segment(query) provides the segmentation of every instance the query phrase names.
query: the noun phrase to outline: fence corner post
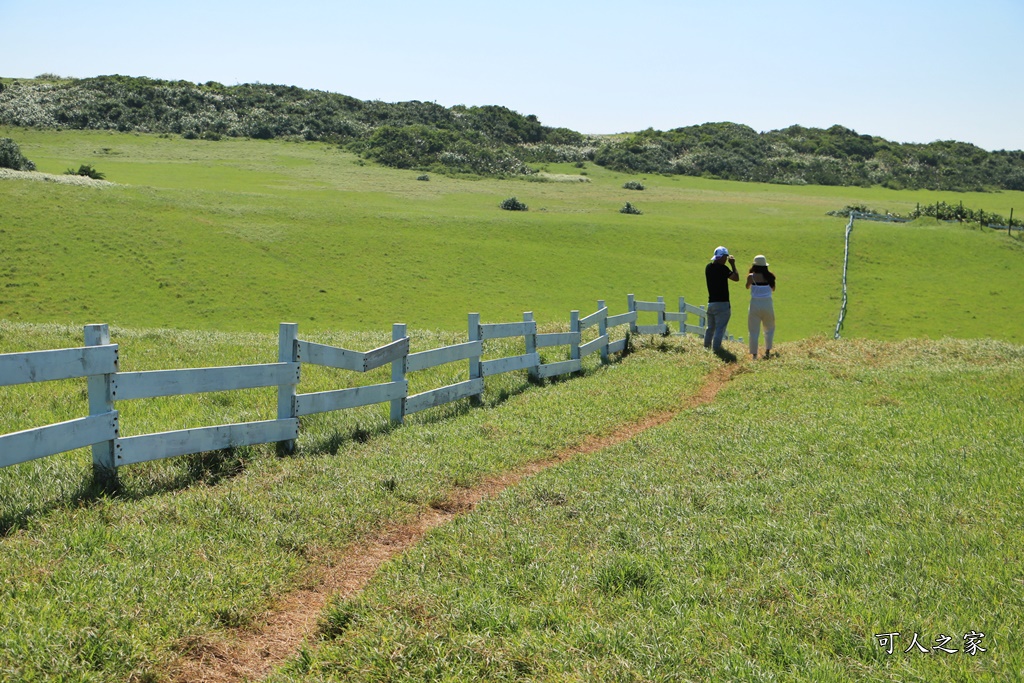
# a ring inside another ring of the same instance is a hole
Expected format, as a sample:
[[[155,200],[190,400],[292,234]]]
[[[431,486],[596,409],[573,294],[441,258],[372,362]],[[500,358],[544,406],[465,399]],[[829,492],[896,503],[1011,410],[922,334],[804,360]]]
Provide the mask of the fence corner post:
[[[679,334],[685,336],[687,315],[685,304],[685,298],[681,295],[678,299],[678,307],[680,315],[679,324]]]
[[[473,342],[481,341],[480,318],[480,313],[468,313],[468,341]],[[473,380],[481,378],[481,356],[477,355],[469,357],[469,379]],[[470,401],[472,405],[480,405],[482,401],[482,392],[470,396]]]
[[[636,302],[634,294],[627,294],[627,310],[632,313],[636,311]],[[635,318],[629,322],[629,332],[634,335],[637,333],[637,322]]]
[[[89,409],[89,415],[98,415],[114,413],[114,438],[92,445],[93,467],[93,480],[96,485],[109,492],[116,490],[119,485],[115,453],[116,439],[119,432],[118,419],[114,409],[113,373],[88,376],[87,386]],[[110,344],[109,328],[107,324],[91,324],[84,327],[85,346],[104,346]],[[118,361],[115,353],[115,374],[118,368]]]
[[[299,363],[298,338],[297,323],[281,323],[279,327],[279,347],[278,362],[285,363]],[[297,372],[295,383],[278,385],[278,407],[277,416],[279,420],[296,418],[295,399],[297,393],[296,389],[299,379],[299,372]],[[288,454],[294,452],[295,439],[278,442],[278,451]]]
[[[407,348],[405,353],[399,358],[394,359],[391,364],[391,382],[406,382],[407,364],[409,349]],[[400,425],[404,422],[406,399],[408,395],[408,385],[406,384],[405,396],[391,400],[390,415],[391,422]],[[407,326],[403,323],[394,323],[392,331],[392,341],[398,341],[407,337]]]
[[[660,304],[657,314],[657,324],[661,334],[664,335],[668,333],[668,328],[665,315],[666,309],[664,296],[657,296],[657,303]]]

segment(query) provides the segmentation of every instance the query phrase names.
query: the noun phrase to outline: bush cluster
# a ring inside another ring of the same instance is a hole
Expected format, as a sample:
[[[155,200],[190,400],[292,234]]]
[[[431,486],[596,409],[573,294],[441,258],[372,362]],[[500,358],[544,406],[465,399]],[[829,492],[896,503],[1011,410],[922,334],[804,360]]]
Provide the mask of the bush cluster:
[[[595,154],[595,163],[620,172],[678,174],[723,179],[800,185],[883,186],[895,189],[920,189],[974,191],[997,189],[1024,190],[1024,151],[1004,151],[988,152],[968,143],[941,141],[925,144],[899,144],[838,126],[822,129],[793,126],[780,130],[758,133],[749,127],[730,123],[710,123],[663,132],[650,129],[602,145]]]
[[[0,138],[0,168],[6,168],[21,171],[32,171],[36,170],[35,164],[29,160],[22,154],[18,145],[10,138]]]
[[[70,168],[65,171],[65,175],[74,175],[92,178],[93,179],[101,180],[105,178],[105,175],[90,165],[82,164],[77,170]]]
[[[1013,218],[1008,219],[1000,214],[994,212],[966,207],[962,203],[956,204],[950,204],[942,201],[923,206],[919,205],[913,210],[905,214],[889,212],[881,213],[873,210],[864,205],[849,205],[840,210],[827,212],[826,215],[848,217],[853,213],[863,214],[867,218],[909,221],[922,217],[929,217],[945,221],[957,221],[1001,228],[1011,227],[1016,228],[1024,228],[1024,220]]]
[[[641,215],[643,212],[629,202],[626,202],[624,206],[619,210],[620,213],[637,215]]]
[[[527,205],[513,196],[501,202],[500,207],[501,209],[513,211],[527,211],[528,209]]]
[[[978,223],[984,225],[1019,227],[1024,226],[1024,221],[1017,218],[1008,219],[998,213],[965,207],[962,202],[956,205],[952,205],[942,201],[924,206],[919,205],[906,216],[912,220],[922,216],[933,217],[940,220]]]
[[[645,190],[645,186],[641,182],[635,181],[629,181],[625,183],[621,186],[625,189],[634,190]]]
[[[543,126],[534,115],[523,115],[501,106],[453,107],[418,101],[391,103],[360,100],[343,95],[279,85],[253,84],[226,86],[212,81],[204,84],[122,76],[103,76],[89,79],[41,79],[16,81],[0,92],[0,125],[46,128],[93,129],[177,134],[190,139],[218,140],[224,137],[287,138],[333,142],[387,166],[486,175],[510,175],[531,173],[527,163],[587,159],[592,153],[592,139],[567,129]]]

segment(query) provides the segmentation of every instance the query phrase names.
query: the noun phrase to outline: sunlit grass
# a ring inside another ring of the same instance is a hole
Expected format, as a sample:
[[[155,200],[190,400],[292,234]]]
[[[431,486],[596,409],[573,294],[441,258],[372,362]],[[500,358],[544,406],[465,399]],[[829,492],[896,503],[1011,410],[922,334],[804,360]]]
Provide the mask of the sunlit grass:
[[[386,567],[363,596],[331,605],[322,619],[322,643],[271,680],[570,680],[893,680],[1014,680],[1024,665],[1018,634],[1024,609],[1021,478],[1016,463],[1024,449],[1017,430],[1024,386],[1024,353],[1020,348],[986,343],[829,344],[816,342],[788,348],[783,357],[741,375],[710,405],[696,408],[627,442],[545,472],[448,527]],[[957,654],[906,652],[916,631],[927,649],[944,633]],[[965,633],[983,632],[985,652],[964,653]],[[875,634],[899,631],[895,654],[886,655]]]
[[[43,171],[60,174],[68,166],[89,163],[117,185],[101,189],[5,179],[0,182],[4,213],[0,270],[0,318],[9,320],[272,333],[280,321],[298,322],[306,330],[386,330],[396,321],[421,329],[463,330],[469,311],[503,322],[531,309],[540,321],[567,321],[569,309],[592,312],[601,298],[617,313],[624,311],[627,293],[646,301],[664,295],[671,309],[680,295],[699,304],[707,298],[702,269],[715,245],[727,244],[745,268],[754,254],[765,253],[780,279],[776,297],[779,342],[832,332],[840,308],[843,220],[825,214],[852,203],[905,214],[918,203],[959,202],[1005,215],[1024,204],[1022,192],[980,193],[899,192],[875,188],[794,187],[614,173],[593,165],[547,164],[543,172],[589,179],[584,183],[432,177],[430,182],[416,182],[417,172],[381,168],[324,144],[230,139],[216,142],[101,132],[4,130]],[[931,221],[900,225],[859,222],[854,234],[847,335],[861,338],[992,337],[1021,341],[1022,302],[998,283],[1024,280],[1024,248],[1020,237]],[[499,202],[513,194],[531,207],[527,212],[500,211]],[[636,204],[643,216],[620,215],[624,200]],[[624,181],[640,179],[646,188],[642,193],[622,188]],[[954,277],[956,287],[935,286]],[[741,307],[746,294],[735,286]]]
[[[712,360],[692,342],[675,354],[639,353],[624,362],[602,367],[595,359],[580,376],[542,385],[531,385],[522,372],[490,378],[481,406],[470,408],[467,401],[413,415],[399,430],[388,427],[386,405],[304,419],[296,454],[282,458],[268,445],[126,466],[119,470],[123,490],[113,498],[90,490],[90,455],[84,450],[0,469],[0,549],[5,559],[0,572],[0,678],[52,680],[106,680],[159,671],[197,639],[249,624],[279,595],[299,585],[309,564],[340,550],[386,524],[402,521],[426,506],[442,503],[454,487],[472,486],[483,477],[515,469],[654,411],[669,408],[697,384]],[[276,340],[253,334],[114,330],[111,338],[135,351],[124,360],[125,370],[261,361]],[[182,423],[214,424],[251,417],[272,417],[277,398],[270,390],[223,393],[180,399],[123,402],[122,424],[132,433],[174,428]],[[3,388],[5,405],[30,404],[32,409],[0,422],[3,432],[86,413],[84,390],[73,381]],[[4,346],[71,346],[76,335],[74,328],[5,324]],[[320,336],[351,348],[367,348],[378,343],[370,334]],[[327,372],[309,378],[309,390],[335,388],[338,379]],[[445,334],[423,333],[418,343],[431,345]]]
[[[1020,414],[1024,392],[1024,350],[998,341],[827,342],[820,338],[779,347],[782,357],[744,369],[710,402],[607,450],[580,456],[490,501],[389,564],[362,597],[332,604],[321,617],[323,640],[276,674],[273,680],[500,679],[527,676],[537,680],[755,680],[768,676],[797,680],[1008,680],[1023,666],[1016,638],[1024,601],[1021,581]],[[255,623],[276,597],[301,584],[307,566],[488,476],[520,467],[648,414],[681,405],[719,362],[693,338],[652,344],[616,364],[591,364],[581,376],[534,386],[520,372],[493,378],[481,407],[462,402],[413,416],[399,429],[388,427],[386,405],[305,419],[295,455],[281,458],[268,445],[121,468],[123,492],[100,498],[88,489],[89,455],[85,451],[0,469],[4,563],[0,573],[0,672],[11,678],[106,680],[161,671],[197,643]],[[125,347],[125,370],[273,361],[274,335],[114,329],[111,336]],[[196,403],[125,402],[124,425],[141,433],[185,421],[206,424],[274,414],[273,390],[209,395]],[[931,644],[942,632],[960,639],[970,630],[986,633],[979,656],[883,654],[873,634],[918,632]],[[86,410],[83,387],[59,381],[51,393],[7,386],[5,395],[33,407],[7,420],[45,423]],[[76,345],[77,328],[4,324],[3,351]],[[359,349],[387,342],[384,333],[320,333],[316,340]],[[415,350],[460,341],[457,333],[423,332]],[[315,390],[341,382],[335,371],[304,376]],[[463,370],[439,368],[437,386]]]

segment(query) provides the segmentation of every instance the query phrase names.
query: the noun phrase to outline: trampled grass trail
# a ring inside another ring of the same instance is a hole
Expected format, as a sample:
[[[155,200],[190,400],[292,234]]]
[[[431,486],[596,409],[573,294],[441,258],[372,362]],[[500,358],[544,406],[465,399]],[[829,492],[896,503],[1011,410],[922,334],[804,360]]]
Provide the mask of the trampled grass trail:
[[[421,541],[429,531],[473,511],[481,501],[493,498],[525,479],[578,456],[591,453],[623,443],[650,429],[664,424],[682,411],[711,403],[723,387],[739,372],[749,371],[745,360],[740,363],[726,363],[713,367],[695,393],[684,396],[676,407],[656,412],[617,428],[609,434],[588,436],[581,444],[561,451],[553,456],[498,475],[485,477],[471,488],[454,489],[448,497],[422,509],[413,520],[388,527],[325,562],[309,568],[307,586],[282,598],[257,630],[238,630],[230,640],[197,646],[175,666],[175,680],[184,683],[223,683],[258,680],[296,654],[302,646],[315,639],[324,607],[330,600],[349,600],[366,586],[382,565]]]

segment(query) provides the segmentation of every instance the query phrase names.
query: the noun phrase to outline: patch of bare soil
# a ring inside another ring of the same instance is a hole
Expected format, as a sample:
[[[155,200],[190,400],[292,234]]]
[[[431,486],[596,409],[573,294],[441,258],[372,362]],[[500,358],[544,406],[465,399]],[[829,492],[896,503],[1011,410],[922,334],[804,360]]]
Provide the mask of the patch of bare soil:
[[[185,646],[186,653],[173,672],[172,680],[182,683],[232,683],[262,679],[274,668],[296,653],[303,642],[315,633],[319,614],[333,596],[350,597],[364,588],[382,564],[419,542],[428,531],[474,509],[481,501],[498,495],[505,489],[548,468],[580,455],[591,453],[625,442],[646,430],[666,423],[679,412],[710,403],[726,383],[737,373],[746,370],[745,364],[730,363],[719,367],[709,375],[700,389],[672,410],[653,414],[638,422],[622,426],[611,434],[591,438],[546,460],[531,463],[520,469],[487,479],[474,488],[456,490],[442,505],[423,511],[415,520],[392,528],[311,569],[305,583],[308,587],[283,597],[256,630],[238,630],[231,639],[219,642],[190,642]]]

